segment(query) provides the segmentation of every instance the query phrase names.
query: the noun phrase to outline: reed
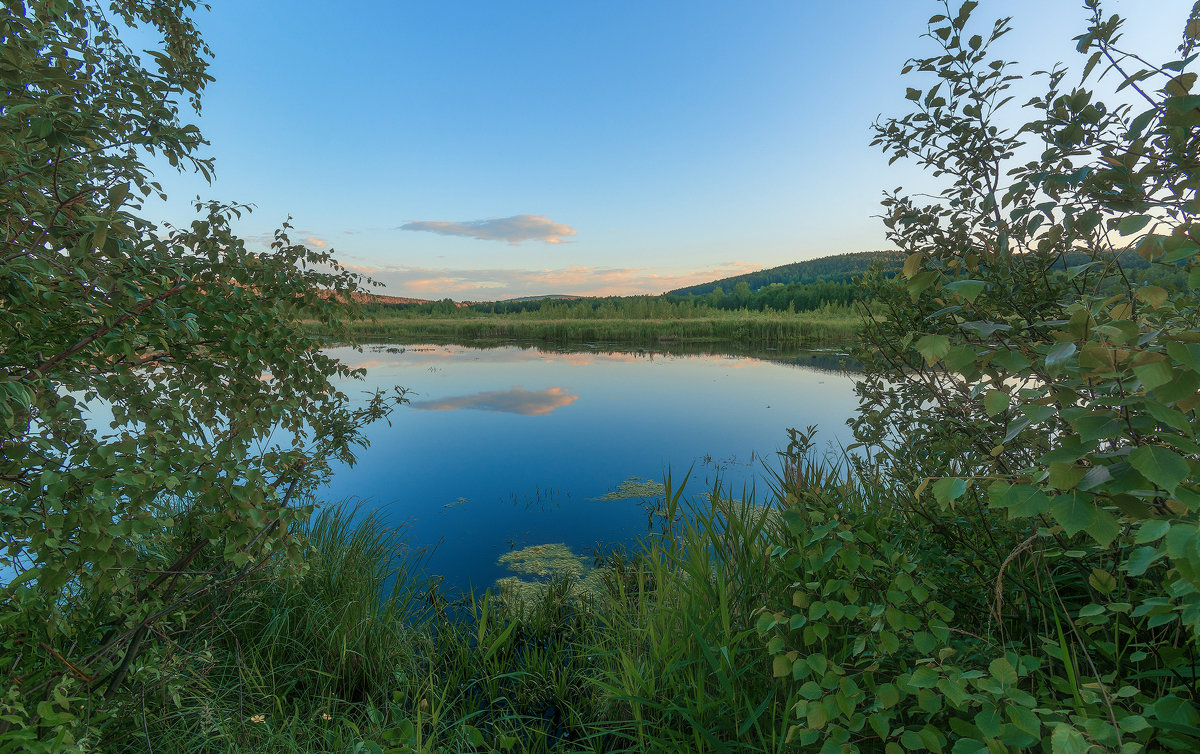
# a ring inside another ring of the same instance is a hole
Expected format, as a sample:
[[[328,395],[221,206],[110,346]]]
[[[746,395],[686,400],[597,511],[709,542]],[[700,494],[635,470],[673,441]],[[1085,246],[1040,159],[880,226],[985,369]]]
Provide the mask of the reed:
[[[360,339],[373,338],[400,341],[478,340],[482,341],[517,340],[568,343],[601,342],[646,345],[677,342],[744,343],[759,345],[828,345],[844,343],[853,339],[860,326],[860,319],[852,314],[823,315],[819,313],[731,312],[726,315],[680,319],[541,319],[521,315],[483,314],[456,317],[373,315],[351,322],[348,335]]]
[[[537,753],[635,751],[784,751],[793,698],[775,679],[755,624],[763,607],[789,591],[788,577],[773,566],[772,553],[788,537],[781,515],[800,472],[780,470],[778,484],[759,500],[753,489],[734,495],[718,486],[692,499],[668,477],[657,527],[634,553],[615,552],[600,564],[600,590],[582,601],[569,577],[552,578],[531,603],[490,590],[449,603],[421,572],[421,553],[405,548],[404,533],[351,506],[332,506],[317,513],[308,527],[295,533],[310,551],[303,569],[270,568],[246,589],[230,596],[221,623],[181,648],[172,680],[140,701],[140,712],[125,729],[105,734],[106,750],[145,750],[150,730],[154,751],[513,751]],[[871,507],[869,488],[848,488],[840,471],[805,468],[810,493],[855,495],[854,507]]]

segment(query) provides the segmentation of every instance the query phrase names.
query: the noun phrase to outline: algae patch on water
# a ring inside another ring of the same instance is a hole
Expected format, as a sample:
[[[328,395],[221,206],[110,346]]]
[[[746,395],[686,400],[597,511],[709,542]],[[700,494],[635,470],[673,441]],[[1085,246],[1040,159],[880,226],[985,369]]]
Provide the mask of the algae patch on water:
[[[601,501],[611,501],[640,498],[655,498],[664,496],[666,492],[665,486],[661,483],[637,477],[630,477],[619,484],[615,490],[597,498],[591,499]]]
[[[536,545],[502,555],[497,562],[519,576],[502,577],[496,581],[501,597],[521,614],[548,598],[552,590],[573,601],[592,601],[600,596],[604,587],[602,572],[588,564],[584,558],[577,555],[564,543]]]
[[[567,545],[561,543],[536,545],[504,554],[499,559],[499,564],[506,566],[509,570],[519,574],[543,577],[569,577],[579,579],[583,574],[586,566],[583,558],[575,555]]]

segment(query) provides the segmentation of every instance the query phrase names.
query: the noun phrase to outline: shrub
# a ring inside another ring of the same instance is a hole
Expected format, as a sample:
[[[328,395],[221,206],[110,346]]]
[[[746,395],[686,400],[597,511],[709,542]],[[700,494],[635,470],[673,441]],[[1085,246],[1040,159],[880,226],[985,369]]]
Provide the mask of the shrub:
[[[930,204],[893,192],[883,199],[890,239],[908,255],[900,283],[869,276],[880,317],[868,321],[861,355],[867,372],[858,389],[863,409],[853,425],[863,453],[853,485],[884,490],[862,505],[829,495],[828,474],[810,466],[797,480],[790,541],[776,561],[796,581],[791,600],[761,620],[778,673],[799,696],[793,738],[829,749],[995,751],[1049,744],[1055,751],[1185,749],[1200,747],[1195,651],[1200,619],[1200,490],[1195,408],[1200,404],[1200,346],[1195,289],[1200,286],[1200,227],[1195,223],[1200,112],[1190,69],[1200,28],[1200,10],[1188,18],[1178,59],[1155,66],[1120,48],[1121,21],[1090,1],[1091,23],[1076,42],[1087,58],[1079,85],[1068,86],[1065,68],[1042,73],[1047,90],[1025,105],[1033,117],[1015,131],[1003,128],[1015,76],[1011,63],[990,58],[989,45],[1010,29],[1006,19],[977,34],[969,23],[974,1],[954,9],[946,1],[928,24],[935,55],[908,61],[903,71],[928,77],[928,85],[907,89],[915,111],[877,123],[875,142],[896,159],[913,159],[947,183]],[[1123,263],[1135,254],[1168,273],[1187,272],[1188,288],[1174,291],[1127,275]],[[1099,71],[1110,75],[1122,104],[1106,105],[1086,86]]]

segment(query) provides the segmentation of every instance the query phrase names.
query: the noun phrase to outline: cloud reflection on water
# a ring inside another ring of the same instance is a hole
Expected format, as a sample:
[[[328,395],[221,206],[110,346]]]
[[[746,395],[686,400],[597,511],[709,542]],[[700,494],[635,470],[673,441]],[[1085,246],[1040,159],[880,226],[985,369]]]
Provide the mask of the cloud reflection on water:
[[[528,391],[517,385],[507,390],[491,391],[461,396],[451,396],[435,400],[415,401],[409,405],[419,410],[445,411],[449,410],[470,409],[519,414],[525,416],[545,415],[560,407],[572,404],[578,400],[578,395],[570,394],[565,387],[553,387],[542,390]]]

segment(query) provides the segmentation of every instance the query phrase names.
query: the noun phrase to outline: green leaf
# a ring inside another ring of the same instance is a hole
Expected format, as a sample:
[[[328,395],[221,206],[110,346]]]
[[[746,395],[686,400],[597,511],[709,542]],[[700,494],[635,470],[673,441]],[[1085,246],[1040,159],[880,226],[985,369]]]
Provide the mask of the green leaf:
[[[1167,354],[1177,362],[1185,366],[1194,372],[1200,372],[1200,345],[1191,343],[1184,343],[1173,341],[1168,341],[1165,347]]]
[[[911,674],[909,685],[918,688],[931,688],[936,685],[938,678],[938,674],[932,669],[926,666],[921,666]]]
[[[977,297],[985,290],[987,286],[985,282],[978,280],[958,280],[946,285],[944,289],[953,293],[953,294],[970,302],[974,302]]]
[[[984,403],[985,411],[988,416],[995,416],[1007,410],[1010,404],[1010,396],[1002,390],[991,389],[984,395]]]
[[[1159,446],[1142,446],[1131,452],[1128,459],[1130,464],[1148,480],[1170,493],[1188,476],[1190,468],[1187,462],[1174,452]]]
[[[966,481],[958,478],[943,478],[934,483],[933,488],[934,496],[938,503],[944,506],[955,500],[965,494],[967,487]]]
[[[914,275],[906,286],[908,292],[912,300],[916,301],[923,292],[939,279],[939,272],[931,270],[925,270]]]
[[[984,742],[977,739],[976,738],[961,738],[956,741],[951,751],[951,754],[986,754],[990,751],[988,747]]]
[[[1117,588],[1117,580],[1111,573],[1098,568],[1093,568],[1088,580],[1089,584],[1100,593],[1106,595],[1110,594]]]
[[[1086,473],[1087,469],[1069,463],[1059,462],[1050,463],[1048,483],[1056,489],[1064,491],[1074,489],[1083,478]]]
[[[1142,239],[1137,246],[1136,250],[1139,256],[1151,262],[1164,256],[1163,241],[1162,237],[1154,234],[1149,234]]]
[[[943,362],[946,368],[952,371],[964,372],[973,371],[974,366],[977,356],[975,349],[969,346],[963,345],[952,346],[946,357],[944,357]]]
[[[1155,309],[1160,308],[1166,301],[1168,297],[1168,293],[1166,289],[1156,285],[1148,285],[1136,288],[1135,296]]]
[[[1145,400],[1143,404],[1150,415],[1158,421],[1185,434],[1189,437],[1194,437],[1194,428],[1186,415],[1179,411],[1152,400]]]
[[[787,659],[786,655],[777,655],[773,658],[772,667],[773,677],[780,678],[790,675],[792,671],[792,663]]]
[[[1135,375],[1146,390],[1150,391],[1169,383],[1174,379],[1174,373],[1169,363],[1165,359],[1136,366],[1133,369]]]
[[[1165,535],[1169,530],[1171,526],[1168,521],[1160,519],[1152,519],[1144,521],[1139,527],[1134,539],[1135,544],[1142,544],[1156,541]]]
[[[877,690],[877,697],[881,706],[885,708],[890,708],[899,702],[900,698],[900,693],[897,687],[890,683],[880,684]]]
[[[1121,235],[1130,235],[1136,233],[1141,230],[1151,221],[1151,217],[1146,215],[1133,215],[1122,218],[1118,224],[1117,229]]]
[[[948,337],[941,335],[928,335],[921,338],[916,345],[917,350],[929,365],[935,364],[947,354],[950,348],[950,342]]]
[[[991,675],[1003,684],[1008,685],[1012,685],[1016,684],[1018,680],[1018,676],[1011,663],[1003,657],[992,660],[989,666],[989,671]]]
[[[1030,485],[1007,485],[1007,483],[1000,482],[994,484],[989,490],[989,498],[994,507],[1008,509],[1009,518],[1018,518],[1038,515],[1048,512],[1051,500],[1040,490]]]
[[[916,252],[909,255],[906,259],[902,270],[905,277],[910,278],[919,272],[925,255],[919,252]]]
[[[1154,562],[1164,555],[1156,547],[1144,546],[1133,550],[1121,567],[1131,575],[1136,577],[1143,575]]]
[[[1058,374],[1076,352],[1078,347],[1072,342],[1066,342],[1057,344],[1051,348],[1046,357],[1046,371],[1052,375]]]
[[[1057,723],[1051,737],[1051,745],[1053,754],[1088,754],[1089,746],[1081,733],[1065,723]]]
[[[1071,423],[1079,437],[1080,443],[1089,444],[1100,439],[1106,439],[1118,436],[1122,432],[1122,427],[1112,414],[1105,413],[1095,413],[1082,416]]]
[[[1095,519],[1095,510],[1092,505],[1075,494],[1070,494],[1057,497],[1052,500],[1049,510],[1057,522],[1061,524],[1068,535],[1072,536],[1090,526]]]

